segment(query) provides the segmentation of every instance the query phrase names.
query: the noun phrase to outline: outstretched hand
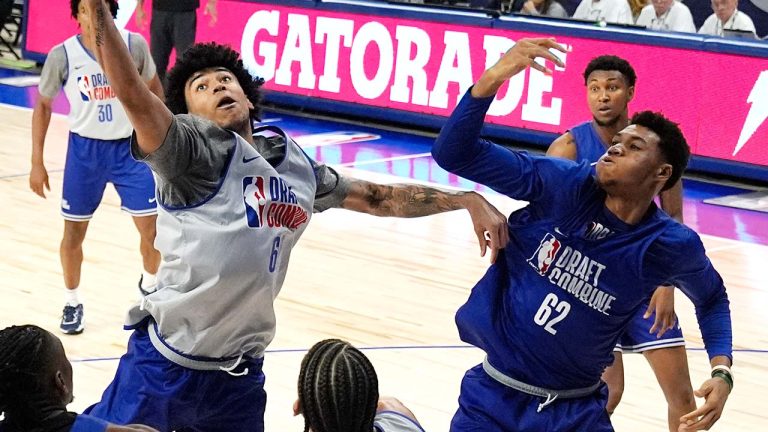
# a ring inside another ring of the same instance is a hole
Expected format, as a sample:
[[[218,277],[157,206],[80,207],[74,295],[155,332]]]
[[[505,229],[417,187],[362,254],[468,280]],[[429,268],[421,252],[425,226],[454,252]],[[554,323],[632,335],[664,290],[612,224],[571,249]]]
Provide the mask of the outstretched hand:
[[[677,319],[674,308],[674,286],[666,285],[658,286],[652,296],[647,309],[643,317],[648,320],[655,310],[655,318],[654,323],[648,333],[655,334],[660,338],[669,330],[673,329],[677,322]]]
[[[479,242],[481,258],[485,256],[489,247],[491,251],[491,263],[495,262],[498,255],[499,250],[505,247],[509,240],[509,234],[507,222],[507,218],[485,199],[481,195],[472,193],[472,200],[466,207],[471,217],[475,233]]]
[[[554,50],[566,53],[566,48],[556,42],[554,38],[535,38],[533,39],[521,39],[500,58],[496,64],[485,71],[472,90],[472,96],[477,97],[486,97],[494,95],[502,84],[528,67],[538,70],[546,74],[551,74],[552,70],[535,60],[539,58],[548,60],[560,67],[564,67],[564,63],[550,50]]]
[[[679,432],[685,432],[703,430],[709,430],[721,416],[726,402],[730,392],[730,386],[722,379],[717,377],[713,377],[704,382],[698,390],[694,391],[694,396],[705,399],[705,403],[696,410],[680,418]]]

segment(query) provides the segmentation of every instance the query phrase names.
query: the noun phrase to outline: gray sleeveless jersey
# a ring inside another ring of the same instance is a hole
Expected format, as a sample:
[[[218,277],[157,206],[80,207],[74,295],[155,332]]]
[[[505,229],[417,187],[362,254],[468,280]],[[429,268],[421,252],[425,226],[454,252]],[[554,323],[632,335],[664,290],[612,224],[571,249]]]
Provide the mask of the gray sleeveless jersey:
[[[374,421],[374,429],[378,432],[424,432],[424,429],[416,422],[410,418],[400,413],[393,411],[382,411],[376,413]]]
[[[135,324],[150,315],[153,321],[149,331],[153,345],[169,360],[194,369],[212,369],[228,364],[241,355],[252,358],[260,357],[275,334],[275,320],[273,302],[284,281],[291,251],[310,220],[317,186],[312,164],[300,148],[287,135],[284,159],[273,168],[260,153],[238,135],[232,133],[230,138],[237,143],[231,149],[216,191],[202,202],[189,206],[172,207],[162,202],[158,209],[156,248],[161,252],[163,259],[158,275],[158,290],[145,298],[141,309],[135,307],[129,314],[129,324]]]

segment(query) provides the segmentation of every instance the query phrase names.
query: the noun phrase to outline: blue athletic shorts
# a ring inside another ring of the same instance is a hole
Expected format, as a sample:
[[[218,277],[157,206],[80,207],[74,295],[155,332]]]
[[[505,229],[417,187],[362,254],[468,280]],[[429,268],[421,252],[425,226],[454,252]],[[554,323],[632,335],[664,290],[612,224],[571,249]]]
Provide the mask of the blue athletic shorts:
[[[537,412],[538,406],[544,402],[545,398],[529,395],[510,388],[496,381],[485,373],[481,364],[467,371],[462,381],[459,399],[459,408],[451,421],[450,432],[541,432],[546,431],[569,432],[612,432],[613,430],[606,408],[608,389],[604,384],[591,396],[573,399],[557,399]]]
[[[647,320],[643,316],[649,305],[644,304],[632,318],[627,328],[624,333],[620,338],[614,350],[626,353],[640,353],[644,351],[680,346],[685,347],[685,342],[681,328],[678,322],[673,329],[669,330],[659,338],[654,334],[649,333],[650,330],[655,320],[655,311]]]
[[[70,132],[64,174],[61,212],[65,219],[76,221],[89,221],[100,203],[107,183],[112,182],[121,199],[121,209],[135,216],[156,215],[155,186],[154,179],[148,166],[133,159],[130,153],[130,139],[110,140],[102,140],[86,138]]]
[[[120,360],[114,380],[105,391],[100,402],[88,408],[84,413],[117,424],[144,424],[165,432],[229,432],[233,431],[250,432],[263,432],[266,395],[264,388],[265,378],[262,369],[263,359],[242,362],[233,373],[241,373],[248,367],[248,373],[243,376],[233,376],[224,371],[202,371],[185,368],[166,359],[152,345],[145,326],[134,331],[129,340],[127,352]]]

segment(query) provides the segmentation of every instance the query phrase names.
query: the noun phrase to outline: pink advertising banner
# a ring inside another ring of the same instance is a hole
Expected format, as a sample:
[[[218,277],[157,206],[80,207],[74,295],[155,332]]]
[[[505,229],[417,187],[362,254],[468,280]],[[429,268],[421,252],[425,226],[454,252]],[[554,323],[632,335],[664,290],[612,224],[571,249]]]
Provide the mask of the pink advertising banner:
[[[212,27],[199,9],[197,41],[213,40],[230,45],[241,52],[248,69],[267,80],[267,89],[291,94],[448,117],[464,90],[518,38],[548,36],[540,33],[331,11],[312,7],[291,7],[268,3],[219,0],[219,23]],[[513,78],[499,93],[486,121],[498,125],[557,133],[590,118],[582,73],[589,60],[600,54],[616,54],[629,60],[638,73],[636,96],[629,107],[634,111],[649,109],[662,112],[680,124],[695,154],[768,167],[768,59],[704,51],[558,35],[557,41],[571,47],[563,58],[566,66],[549,77],[531,69]],[[30,15],[26,50],[44,52],[78,30],[65,3],[28,0]],[[121,10],[117,24],[136,30],[132,15],[137,1],[120,0]]]

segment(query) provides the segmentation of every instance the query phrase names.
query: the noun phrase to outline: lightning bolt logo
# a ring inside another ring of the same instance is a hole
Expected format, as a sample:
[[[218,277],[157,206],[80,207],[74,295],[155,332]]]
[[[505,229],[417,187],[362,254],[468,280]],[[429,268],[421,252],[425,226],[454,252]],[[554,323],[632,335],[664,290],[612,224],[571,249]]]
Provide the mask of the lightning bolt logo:
[[[768,70],[761,72],[747,100],[752,106],[749,111],[734,151],[732,155],[735,156],[753,135],[761,124],[768,118]]]

